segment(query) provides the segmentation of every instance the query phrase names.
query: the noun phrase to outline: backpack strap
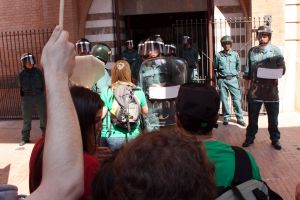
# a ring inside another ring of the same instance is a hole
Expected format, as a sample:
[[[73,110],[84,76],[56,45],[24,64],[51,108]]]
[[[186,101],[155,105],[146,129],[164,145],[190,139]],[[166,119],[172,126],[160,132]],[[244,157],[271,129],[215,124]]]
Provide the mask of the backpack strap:
[[[239,189],[235,186],[234,185],[231,189],[233,192],[235,196],[238,200],[246,200],[241,193]]]
[[[232,186],[235,186],[239,184],[247,181],[252,179],[253,175],[252,172],[252,168],[251,164],[250,159],[247,153],[243,148],[235,146],[232,146],[233,151],[234,149],[235,155],[235,171],[232,183]]]

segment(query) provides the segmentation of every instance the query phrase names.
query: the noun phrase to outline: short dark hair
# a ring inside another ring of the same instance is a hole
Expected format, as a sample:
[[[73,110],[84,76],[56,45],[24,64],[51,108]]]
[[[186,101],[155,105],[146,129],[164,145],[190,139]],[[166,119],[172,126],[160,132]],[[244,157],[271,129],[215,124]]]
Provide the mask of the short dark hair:
[[[111,194],[111,199],[116,199],[163,200],[167,199],[172,200],[178,199],[193,200],[205,199],[208,200],[215,198],[215,190],[213,165],[207,161],[207,157],[203,149],[202,143],[194,138],[187,137],[181,134],[174,132],[158,132],[150,134],[143,134],[127,144],[119,153],[116,158],[114,165],[115,177],[115,187]]]
[[[207,83],[188,83],[181,85],[179,91],[178,96],[176,100],[176,116],[179,121],[181,126],[186,130],[193,133],[204,135],[209,133],[213,128],[217,127],[218,113],[220,105],[220,98],[215,88],[211,86]]]
[[[109,196],[114,187],[114,182],[115,176],[113,171],[114,157],[111,158],[106,160],[104,160],[96,175],[93,180],[92,185],[92,199],[95,200],[104,200],[109,199]]]
[[[71,86],[70,91],[73,101],[78,117],[79,122],[81,131],[83,146],[83,150],[84,152],[93,153],[95,152],[97,134],[95,130],[95,117],[99,109],[102,109],[104,104],[100,97],[97,93],[93,92],[89,89],[79,86]],[[90,133],[93,133],[93,137],[95,138],[93,144],[91,144],[92,140],[90,139],[91,137]]]

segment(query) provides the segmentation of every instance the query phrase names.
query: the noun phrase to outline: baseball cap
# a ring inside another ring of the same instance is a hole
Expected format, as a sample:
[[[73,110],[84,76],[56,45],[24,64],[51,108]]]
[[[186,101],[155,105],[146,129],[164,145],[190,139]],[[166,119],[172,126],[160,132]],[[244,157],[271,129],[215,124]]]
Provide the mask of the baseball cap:
[[[220,107],[220,98],[215,88],[206,83],[188,83],[181,85],[179,90],[178,95],[176,102],[176,115],[179,120],[182,127],[188,131],[205,133],[209,131],[213,128],[217,128],[218,111]]]

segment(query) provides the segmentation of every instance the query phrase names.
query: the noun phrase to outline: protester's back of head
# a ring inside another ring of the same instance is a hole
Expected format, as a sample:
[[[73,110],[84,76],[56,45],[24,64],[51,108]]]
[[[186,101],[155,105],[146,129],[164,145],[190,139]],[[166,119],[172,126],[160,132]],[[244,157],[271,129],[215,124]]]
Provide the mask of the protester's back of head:
[[[127,82],[127,83],[131,83],[131,73],[130,66],[128,62],[124,60],[118,60],[113,66],[111,72],[112,79],[111,83],[113,84],[118,81]]]
[[[216,125],[218,117],[218,113],[220,105],[220,97],[215,88],[205,83],[188,83],[181,86],[179,90],[178,96],[176,102],[176,117],[180,127],[191,133],[196,134],[208,134]]]
[[[214,199],[215,195],[213,168],[212,164],[208,162],[205,152],[203,151],[201,142],[191,138],[174,132],[157,133],[151,134],[142,134],[134,140],[126,145],[123,150],[121,150],[116,158],[114,165],[115,179],[115,186],[111,194],[109,199],[129,199],[150,200],[154,199],[159,200],[179,200],[177,199],[194,200],[205,199],[207,200]]]

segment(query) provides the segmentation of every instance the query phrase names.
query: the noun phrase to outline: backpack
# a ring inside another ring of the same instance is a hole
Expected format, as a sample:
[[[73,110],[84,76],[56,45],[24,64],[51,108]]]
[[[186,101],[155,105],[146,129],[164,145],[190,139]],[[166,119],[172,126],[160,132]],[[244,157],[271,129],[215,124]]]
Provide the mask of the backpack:
[[[219,192],[219,197],[215,200],[284,200],[277,193],[271,190],[265,182],[257,180],[252,179],[252,170],[251,163],[246,151],[239,147],[231,146],[235,153],[235,171],[233,180],[232,185],[227,188],[223,189],[222,193]]]
[[[121,84],[117,84],[117,85],[113,90],[113,99],[112,106],[110,110],[111,116],[111,123],[115,126],[128,131],[128,133],[130,133],[132,128],[133,128],[137,125],[141,112],[141,108],[139,104],[139,100],[134,96],[134,90],[136,90],[135,86]]]

